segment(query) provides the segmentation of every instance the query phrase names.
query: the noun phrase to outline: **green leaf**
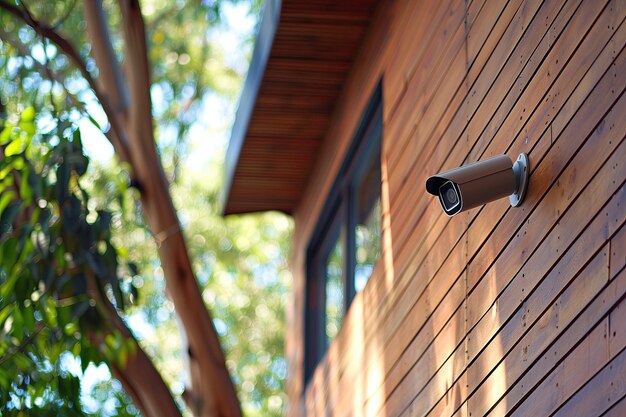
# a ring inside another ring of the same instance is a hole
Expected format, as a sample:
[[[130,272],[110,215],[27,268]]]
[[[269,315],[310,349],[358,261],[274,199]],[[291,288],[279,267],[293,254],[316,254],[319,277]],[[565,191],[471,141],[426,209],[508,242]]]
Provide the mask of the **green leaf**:
[[[8,305],[6,306],[0,310],[0,328],[4,327],[4,324],[7,319],[11,314],[13,310],[13,305]]]
[[[22,131],[26,133],[30,136],[32,136],[36,133],[36,129],[35,124],[31,121],[20,121],[20,122],[18,126]]]
[[[14,132],[15,126],[10,124],[6,124],[4,128],[0,134],[0,145],[2,145],[8,142],[11,138]]]
[[[15,308],[13,311],[13,322],[12,335],[21,341],[24,336],[24,320],[21,312],[19,308]]]
[[[46,297],[45,301],[43,304],[44,321],[52,328],[56,328],[58,324],[57,317],[57,311],[54,300],[50,297]]]
[[[11,158],[6,158],[0,161],[1,166],[5,165],[0,171],[0,180],[5,178],[10,173],[15,170],[18,171],[22,170],[24,166],[24,161],[22,157],[18,156],[15,156]]]
[[[20,154],[25,151],[30,144],[31,137],[23,137],[22,135],[14,137],[12,141],[7,146],[4,151],[5,157],[7,157]]]
[[[11,228],[12,224],[20,210],[21,206],[21,202],[18,200],[11,203],[5,210],[1,211],[0,218],[0,236],[4,235]]]
[[[3,192],[1,196],[0,197],[0,215],[4,213],[4,211],[9,205],[17,196],[15,192],[16,191],[11,190],[9,191]]]
[[[35,328],[35,323],[34,310],[32,304],[30,304],[26,307],[24,307],[23,312],[24,324],[29,333],[31,334],[34,332]]]
[[[17,257],[17,239],[12,237],[8,239],[0,245],[0,254],[2,255],[0,258],[0,265],[3,265],[5,269],[10,272],[15,266],[15,264]]]
[[[28,107],[22,111],[20,119],[23,122],[33,122],[35,117],[35,111],[34,107],[30,106],[32,107]]]
[[[80,357],[81,351],[81,344],[80,342],[76,342],[73,347],[71,351],[74,356],[76,357]]]
[[[21,174],[20,190],[20,194],[21,198],[25,201],[25,205],[29,205],[32,202],[33,192],[28,180],[29,178],[30,169],[27,166]]]
[[[94,364],[98,361],[98,357],[97,352],[94,347],[86,345],[82,347],[80,353],[81,363],[81,367],[83,374],[90,363],[94,363]]]

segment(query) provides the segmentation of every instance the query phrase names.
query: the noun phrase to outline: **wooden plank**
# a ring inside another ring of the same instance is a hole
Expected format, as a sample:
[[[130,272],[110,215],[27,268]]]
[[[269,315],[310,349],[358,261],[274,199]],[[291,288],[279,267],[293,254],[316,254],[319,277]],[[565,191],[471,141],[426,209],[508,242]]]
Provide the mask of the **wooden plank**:
[[[584,149],[587,151],[583,153],[581,157],[580,156],[581,161],[584,160],[588,159],[588,155],[594,154],[597,153],[602,154],[606,154],[606,151],[600,151],[600,148],[597,148],[597,146],[598,146],[605,143],[608,145],[608,140],[606,141],[602,141],[601,142],[599,138],[594,142],[596,145],[596,149],[590,145]],[[572,176],[566,172],[567,176],[568,174],[572,180],[575,178],[584,178],[584,174],[583,174],[578,171],[574,169],[572,169],[567,172],[574,172],[578,173],[576,177]],[[589,208],[588,205],[579,204],[578,207],[580,207],[579,212],[587,212],[588,208]],[[604,182],[606,178],[611,178],[607,176],[610,175],[610,170],[606,169],[607,174],[603,177],[597,182]],[[480,292],[478,296],[479,298],[484,299],[484,292]],[[506,304],[515,306],[517,304],[509,302]],[[554,239],[555,243],[558,239],[558,236],[555,236]],[[560,192],[557,188],[557,190],[553,192],[553,194],[558,192],[560,195]],[[598,160],[596,165],[601,164],[601,159],[599,162]],[[619,114],[619,110],[613,113],[615,114]],[[595,189],[594,186],[590,186],[590,189]],[[538,263],[543,265],[545,263],[543,262],[538,262]],[[593,168],[593,166],[587,165],[587,167]],[[578,164],[573,164],[571,165],[575,167]],[[573,198],[574,194],[569,198]],[[593,185],[596,185],[596,182],[594,182]],[[398,345],[394,343],[393,346],[394,346]],[[585,200],[585,198],[583,198],[581,201]],[[407,320],[411,322],[414,320]],[[565,242],[568,239],[564,239]],[[624,175],[624,173],[620,174]],[[546,252],[542,252],[540,253],[544,253]],[[619,128],[618,130],[615,131],[619,131]],[[580,185],[584,185],[584,182],[583,184]],[[523,288],[522,291],[523,293]]]
[[[512,386],[507,393],[506,397],[490,410],[488,416],[495,416],[504,415],[515,409],[520,402],[544,380],[547,373],[554,369],[564,356],[574,348],[585,335],[601,320],[606,316],[616,304],[620,302],[626,289],[626,273],[623,273],[610,283],[594,300],[587,308],[581,308],[581,313],[571,325],[565,328],[563,334],[554,342],[540,338],[535,339],[529,336],[527,340],[523,341],[521,347],[524,356],[519,356],[524,360],[527,351],[539,359],[533,360],[525,360],[526,369],[521,377],[510,382]],[[554,313],[546,312],[548,316]]]
[[[626,415],[626,396],[624,396],[613,407],[608,410],[603,414],[602,413],[602,417],[622,417]]]
[[[609,353],[614,356],[626,348],[626,299],[624,298],[626,294],[622,294],[622,300],[611,313],[609,317]]]
[[[394,218],[398,218],[398,221],[395,223],[404,225],[403,229],[408,230],[413,230],[417,229],[417,227],[413,228],[409,227],[406,227],[407,222],[406,222],[400,217],[395,213],[394,214],[393,212]],[[433,172],[437,171],[440,166],[441,165],[437,165],[437,166],[431,168]],[[437,141],[431,141],[426,140],[422,141],[431,144],[437,143]],[[406,205],[403,206],[410,207],[414,207],[414,205],[410,204]],[[397,235],[393,229],[392,232],[395,236]],[[421,199],[422,206],[424,204],[423,199]],[[394,250],[394,253],[398,253],[398,251]],[[426,171],[430,168],[426,168],[425,171]],[[391,136],[395,136],[392,133]],[[427,207],[431,207],[428,204]],[[398,239],[394,239],[395,242]],[[420,209],[416,210],[414,211],[420,211],[418,210]],[[414,193],[410,193],[408,194],[412,194]],[[399,264],[402,265],[402,263]]]
[[[608,318],[605,318],[576,347],[520,405],[510,416],[550,415],[558,409],[564,399],[568,398],[581,387],[610,360],[608,349]]]
[[[516,137],[530,118],[536,111],[543,115],[544,126],[547,126],[564,100],[560,95],[563,90],[569,90],[565,81],[578,80],[591,65],[614,33],[613,27],[617,27],[623,19],[623,13],[610,12],[610,7],[606,7],[593,25],[589,25],[598,14],[602,7],[586,8],[588,3],[583,3],[570,20],[555,44],[551,37],[545,37],[537,47],[529,63],[537,62],[541,57],[545,57],[541,65],[527,65],[518,77],[498,110],[481,133],[482,139],[470,154],[469,161],[474,160],[484,153],[494,136]],[[619,1],[611,1],[608,5],[617,5]],[[580,44],[571,39],[583,40]],[[552,88],[552,95],[545,94]],[[559,88],[553,88],[559,80]],[[584,15],[586,19],[578,18]],[[546,56],[545,50],[550,50]],[[595,4],[602,5],[602,1]]]
[[[568,123],[577,110],[605,73],[616,57],[615,44],[623,46],[626,41],[626,27],[623,23],[612,39],[607,43],[596,59],[594,49],[588,48],[589,42],[585,41],[570,62],[555,84],[547,91],[546,100],[541,102],[540,107],[535,111],[522,131],[518,132],[514,143],[508,154],[513,155],[533,149],[533,158],[535,162],[530,166],[537,165],[537,158],[545,153],[535,147],[544,148],[551,145],[553,139],[544,140],[546,133],[557,138],[564,128],[563,123]],[[503,214],[493,206],[487,206],[483,209],[484,215],[476,220],[475,225],[470,232],[468,253],[475,254],[486,239],[481,231],[500,220]],[[499,226],[499,232],[491,239],[495,247],[503,247],[505,242],[500,239],[514,235],[518,219],[516,219],[513,226],[507,226],[506,223]],[[584,60],[592,58],[593,63],[579,83],[575,83],[585,69]],[[499,131],[501,137],[506,137],[509,127]],[[612,82],[607,79],[603,88],[609,88]],[[495,142],[491,142],[492,152],[496,152]],[[562,127],[559,128],[550,124],[553,120]],[[486,258],[471,261],[485,262]],[[555,121],[554,114],[559,114]],[[543,138],[537,141],[538,136]]]
[[[610,272],[610,277],[611,279],[618,273],[626,266],[626,228],[622,227],[618,233],[611,239],[610,248],[610,264],[609,268]]]
[[[453,315],[441,329],[434,328],[432,323],[427,323],[407,351],[393,369],[388,379],[383,383],[387,392],[392,391],[384,403],[384,413],[391,415],[397,415],[408,407],[415,395],[421,396],[421,400],[411,407],[413,412],[422,415],[439,400],[459,377],[466,366],[466,357],[462,349],[456,349],[459,342],[463,340],[465,332],[463,309],[459,309],[458,314]],[[367,410],[374,410],[366,415],[379,415],[377,407],[371,407],[369,401]],[[463,285],[455,285],[452,290],[459,288],[464,291]],[[431,378],[438,370],[441,378]],[[437,336],[427,341],[429,335],[434,333]]]
[[[411,102],[404,104],[399,110],[399,115],[394,117],[394,121],[390,121],[389,136],[394,137],[402,137],[407,147],[400,145],[391,150],[390,163],[392,177],[401,180],[401,184],[391,183],[391,195],[400,195],[397,187],[410,182],[407,178],[408,173],[421,153],[424,146],[432,136],[426,132],[431,132],[434,126],[441,117],[439,112],[451,106],[455,113],[458,105],[453,104],[449,106],[450,96],[446,91],[452,86],[452,95],[457,89],[458,83],[452,83],[450,77],[429,79],[424,76],[419,76],[421,72],[417,72],[408,89],[413,95],[421,98],[425,93],[419,95],[414,92],[429,89],[431,95],[418,102]],[[483,8],[486,12],[480,14],[476,26],[491,28],[495,21],[489,19],[489,10],[499,10],[504,6],[504,2],[491,1]],[[466,69],[466,52],[460,49],[452,62],[454,66],[463,64]],[[518,0],[509,3],[506,10],[510,13],[509,20],[519,5]],[[440,88],[432,88],[439,83],[441,79],[446,81],[442,86],[447,90],[442,92]],[[483,35],[476,34],[473,38],[484,40]],[[440,48],[436,44],[430,48],[436,51]],[[402,167],[401,173],[396,173],[396,167]],[[499,38],[499,34],[495,33],[492,37]],[[445,75],[445,71],[439,71],[440,75]],[[463,95],[455,99],[460,102]],[[463,108],[459,114],[464,115]],[[398,203],[394,201],[394,205]]]
[[[467,376],[464,372],[459,379],[460,383],[454,385],[446,394],[426,415],[428,417],[438,417],[451,415],[454,417],[470,417],[466,404],[461,404],[464,398],[466,398]],[[419,403],[415,401],[400,415],[404,417],[407,416],[415,417],[420,416],[424,416],[422,408]]]
[[[485,80],[485,85],[484,89],[491,93],[487,95],[490,105],[482,100],[471,100],[469,105],[464,105],[467,116],[460,118],[456,117],[455,120],[460,121],[461,124],[457,124],[455,128],[460,128],[465,126],[466,122],[474,113],[480,104],[480,110],[481,114],[488,114],[491,108],[496,109],[499,102],[499,94],[503,94],[510,88],[510,84],[515,78],[517,71],[521,71],[522,65],[514,61],[508,60],[511,64],[498,74],[491,76],[481,74],[480,80]],[[401,188],[398,192],[402,193],[399,198],[392,202],[392,213],[397,219],[396,224],[412,224],[411,216],[415,213],[419,216],[419,210],[410,211],[411,207],[415,207],[416,203],[412,200],[416,198],[415,194],[403,192]],[[447,144],[448,150],[441,152],[437,159],[442,158],[447,158],[447,167],[460,165],[467,154],[463,152],[459,146],[455,146],[451,147]],[[407,231],[414,230],[412,227],[403,227],[396,230],[391,229],[395,236],[394,240],[395,244],[394,252],[400,252],[396,247],[402,247],[407,235]],[[420,169],[413,169],[405,183],[411,184],[420,181],[420,176],[424,175]],[[524,47],[529,48],[531,52],[534,44],[526,42],[527,38],[523,38],[517,48]],[[439,165],[426,170],[426,172],[436,172],[444,168]],[[471,147],[477,138],[472,138],[467,136],[468,143]],[[400,208],[397,213],[393,213],[394,203],[400,204]],[[539,36],[542,31],[532,31],[530,40],[534,36]],[[462,141],[466,137],[464,133],[459,132]],[[472,92],[471,96],[484,97],[480,94],[476,94]],[[454,119],[448,130],[450,133],[450,128],[454,128]],[[425,204],[423,197],[417,204]],[[542,16],[543,8],[537,15],[538,18]],[[453,138],[460,137],[455,133],[451,133]],[[516,65],[520,67],[516,72],[514,68]],[[530,57],[530,52],[526,52],[525,55]],[[554,22],[560,22],[562,19],[558,19]],[[492,78],[497,75],[495,82]],[[473,121],[480,120],[474,117]],[[512,64],[513,68],[509,68]],[[392,187],[391,192],[394,192]]]
[[[511,347],[502,346],[506,340],[496,339],[493,343],[494,348],[491,353],[490,351],[481,353],[481,355],[487,355],[488,359],[483,363],[484,367],[478,365],[470,366],[470,371],[468,376],[469,386],[469,392],[472,392],[477,383],[476,379],[482,380],[486,374],[490,373],[493,365],[497,364],[501,357],[497,355],[499,351],[507,352]],[[606,214],[604,211],[598,214],[594,227],[590,228],[591,231],[586,235],[589,240],[595,239],[598,243],[603,243],[604,239],[600,238],[598,241],[598,236],[603,236],[597,233],[598,230],[604,230],[607,226],[608,223]],[[526,327],[526,319],[522,316],[527,315],[529,320],[531,319],[531,307],[533,307],[532,312],[536,311],[532,303],[528,304],[528,301],[522,300],[524,302],[523,306],[520,310],[518,319],[513,318],[511,322],[514,330],[516,325],[523,323],[522,330]],[[626,196],[626,187],[623,187],[621,194],[613,199],[611,204],[609,205],[610,209],[607,209],[607,213],[611,213],[611,217],[621,212],[617,206]],[[583,240],[576,246],[578,251],[582,247],[592,246],[588,240]],[[498,304],[503,306],[511,304],[518,305],[515,301],[512,302],[504,300]],[[496,390],[496,386],[501,383],[497,381],[492,385],[489,385],[487,390]],[[500,318],[496,315],[496,319],[506,322],[508,321],[507,316]],[[495,373],[496,377],[491,377],[497,379],[497,375],[501,375],[507,373],[503,370]],[[626,219],[626,213],[621,213],[622,219],[621,218],[622,224]],[[603,253],[602,259],[597,262],[608,262]],[[470,339],[477,336],[472,333],[467,337]],[[511,341],[506,341],[508,345],[514,344],[515,340]],[[473,404],[470,402],[470,411],[474,416],[472,408]],[[607,270],[605,267],[605,276],[604,281],[609,280],[606,276]],[[579,255],[579,253],[575,250],[571,255]],[[547,295],[542,294],[538,294],[539,299]],[[463,349],[469,349],[468,345],[463,345]],[[567,274],[568,270],[562,270],[563,274]],[[556,270],[555,275],[559,275],[559,270]],[[566,310],[562,313],[567,317]],[[558,324],[567,325],[567,322]],[[563,301],[568,300],[564,296]],[[495,313],[500,313],[497,309]],[[572,314],[576,315],[576,310]],[[493,357],[488,357],[490,353]],[[478,370],[478,375],[476,375],[476,370]],[[592,288],[585,288],[588,290]]]
[[[468,401],[469,407],[473,415],[484,415],[505,393],[526,370],[529,363],[534,362],[545,348],[577,317],[582,309],[608,284],[607,263],[607,249],[605,246],[578,275],[574,266],[575,273],[555,268],[528,300],[521,304],[517,312],[470,366],[467,373],[470,383],[469,391],[473,392]],[[593,247],[587,249],[586,244],[593,239],[597,245],[605,241],[595,233],[597,229],[591,227],[568,252],[565,259],[571,260],[581,253],[595,251]],[[605,224],[604,212],[593,223]],[[555,298],[553,293],[557,293],[564,288],[564,292]],[[546,290],[549,294],[541,294],[542,290]],[[565,268],[570,267],[564,263]]]
[[[421,156],[412,163],[426,165],[422,172],[416,173],[391,195],[391,211],[394,267],[390,269],[390,280],[377,265],[377,271],[361,298],[361,310],[364,317],[362,333],[354,326],[354,322],[363,318],[350,313],[340,335],[331,348],[332,355],[320,366],[321,372],[315,375],[316,390],[306,394],[311,413],[346,415],[373,415],[379,412],[394,415],[403,410],[405,414],[429,412],[433,415],[440,413],[447,415],[469,409],[476,410],[472,405],[477,396],[465,403],[468,393],[463,394],[463,380],[466,384],[476,380],[462,371],[464,345],[457,344],[464,338],[464,326],[451,330],[460,313],[454,313],[463,300],[464,286],[459,284],[457,270],[462,270],[468,256],[478,258],[486,255],[487,267],[506,258],[496,246],[484,247],[482,242],[505,239],[503,247],[507,247],[508,239],[530,212],[514,215],[506,207],[506,202],[487,206],[484,211],[471,212],[466,218],[451,222],[441,216],[438,207],[432,208],[432,202],[421,202],[424,196],[408,191],[429,168],[432,159]],[[473,152],[478,152],[482,146],[487,154],[498,146],[513,144],[512,149],[534,146],[532,155],[542,156],[550,150],[554,140],[559,144],[571,141],[568,134],[559,135],[565,128],[567,133],[578,131],[567,124],[581,102],[590,107],[589,101],[602,108],[595,113],[587,109],[573,117],[579,128],[593,124],[593,116],[584,122],[585,114],[599,114],[611,106],[610,95],[605,101],[598,99],[603,85],[595,85],[610,60],[606,47],[582,83],[577,83],[593,60],[593,55],[583,51],[602,51],[601,36],[589,35],[597,49],[586,43],[580,45],[570,60],[566,56],[564,69],[553,85],[545,81],[543,92],[561,94],[553,96],[556,104],[549,102],[545,105],[540,95],[531,94],[529,88],[541,94],[540,83],[532,81],[547,77],[528,72],[529,85],[509,112],[499,111],[506,117],[494,135],[494,142],[479,141]],[[433,131],[449,128],[446,122],[439,128],[438,120],[449,120],[460,109],[456,100],[464,98],[465,85],[462,89],[445,95],[434,108],[438,110],[432,122],[428,121]],[[485,103],[476,101],[477,112],[469,125],[459,124],[464,129],[481,129],[481,118],[487,120],[498,111],[498,101],[505,95],[494,91],[485,95],[493,104],[490,110],[481,111]],[[429,137],[421,139],[438,161],[462,160],[468,156],[468,142],[463,143],[462,149],[449,155],[438,152],[449,144],[438,144]],[[545,161],[543,170],[532,174],[536,181],[558,174],[560,167],[566,166],[571,154],[553,152],[554,157]],[[525,144],[522,134],[507,138],[502,128],[510,125],[521,132],[530,127],[543,134],[530,138],[530,144]],[[532,103],[521,122],[515,122],[517,106]],[[384,127],[386,136],[391,129],[399,129],[400,123],[392,117]],[[519,329],[511,329],[507,336],[509,346],[519,339]],[[393,140],[400,144],[417,136],[415,130]],[[538,193],[529,205],[537,204],[543,197],[543,190],[530,188],[532,193]],[[490,341],[493,333],[485,326],[486,333],[480,334],[477,340]],[[577,173],[568,180],[576,184],[588,175]],[[404,95],[400,107],[412,105],[416,101]],[[398,177],[395,171],[390,177],[390,186],[395,186]],[[617,81],[616,96],[623,93],[622,81]],[[468,222],[472,222],[469,231],[471,238],[463,237]],[[560,118],[553,118],[560,102],[562,111]],[[409,408],[403,408],[407,403],[407,399],[419,391],[420,395],[410,400]],[[534,218],[538,225],[544,218],[538,214]],[[546,119],[553,122],[554,138],[549,123],[545,126]],[[483,57],[487,63],[493,59],[491,53]],[[492,361],[486,361],[486,370],[495,365]],[[549,182],[541,185],[545,190],[550,186]],[[614,41],[621,49],[624,42]],[[614,79],[621,76],[616,68]],[[476,351],[484,348],[477,342]],[[567,91],[576,90],[571,98]],[[521,281],[521,277],[515,275],[514,281]],[[488,400],[486,408],[496,400]],[[546,233],[537,228],[534,233]],[[533,100],[537,102],[537,109],[532,104]],[[487,42],[493,42],[493,38],[488,37]],[[489,217],[494,211],[498,216]],[[359,404],[365,403],[365,411]],[[502,218],[503,226],[497,225]],[[481,4],[475,0],[471,5]],[[314,207],[309,213],[316,213]],[[614,241],[619,244],[616,234]]]
[[[413,149],[412,144],[422,144],[421,140],[409,141],[407,135],[407,128],[415,129],[425,117],[438,119],[438,112],[443,112],[447,106],[437,103],[442,101],[446,103],[451,99],[458,88],[462,84],[465,74],[465,54],[463,48],[465,31],[460,18],[453,22],[457,26],[449,28],[450,34],[450,40],[447,35],[435,38],[427,50],[427,54],[408,82],[406,94],[398,101],[397,108],[391,108],[388,114],[389,137],[394,138],[393,146],[389,147],[388,157],[390,174],[394,175],[396,166],[402,165],[404,156],[418,157],[420,149]],[[393,186],[390,193],[395,194],[397,190]]]
[[[606,164],[589,184],[581,195],[572,205],[560,220],[558,226],[550,232],[546,238],[528,260],[521,263],[522,267],[513,277],[503,277],[509,284],[501,291],[499,277],[490,281],[482,280],[477,291],[469,295],[468,302],[468,326],[473,326],[473,320],[480,320],[477,331],[487,337],[492,336],[497,329],[497,324],[490,323],[492,316],[484,313],[490,309],[494,299],[485,301],[481,299],[486,294],[499,294],[497,299],[499,319],[507,321],[519,305],[536,287],[540,283],[542,278],[563,255],[563,247],[568,247],[578,234],[584,231],[586,218],[596,213],[610,195],[614,192],[616,188],[604,189],[598,193],[594,188],[598,187],[602,188],[609,175]],[[484,339],[475,338],[471,340],[468,346],[468,353],[472,359],[483,347]],[[621,157],[620,152],[626,149],[626,142],[622,142],[621,146],[613,155],[609,163]],[[602,232],[609,226],[604,218],[605,223],[601,229],[595,228],[597,235],[607,238]],[[621,173],[626,179],[626,168]],[[589,198],[598,200],[591,203]],[[511,245],[512,250],[519,249]],[[506,269],[507,265],[502,266]]]
[[[503,261],[494,263],[487,272],[487,276],[495,277],[493,281],[484,280],[481,276],[475,293],[470,293],[468,303],[468,327],[476,324],[488,309],[493,300],[485,299],[484,293],[492,293],[499,294],[508,287],[514,276],[529,275],[529,279],[524,280],[527,292],[532,286],[528,283],[540,278],[539,271],[546,271],[549,265],[548,260],[560,257],[559,248],[579,232],[584,223],[585,216],[593,215],[599,208],[615,187],[605,187],[605,182],[610,182],[616,172],[610,166],[602,165],[604,161],[594,155],[614,155],[605,163],[613,164],[622,159],[625,145],[617,146],[622,140],[616,133],[626,131],[626,120],[623,124],[624,130],[597,129],[559,177],[554,178],[555,183],[524,223],[513,241],[505,248],[500,257]],[[620,109],[626,108],[626,95],[604,119],[609,124],[623,120]],[[537,168],[539,172],[543,171],[543,167],[554,168],[552,161],[561,157],[562,153],[560,147],[554,147],[547,156],[544,164]],[[511,300],[523,299],[524,288],[514,284],[510,291],[516,291]],[[560,216],[570,210],[576,213],[576,218],[566,222]],[[554,224],[558,225],[545,240],[541,230],[549,231]],[[573,147],[579,139],[572,135],[568,139]],[[598,174],[588,186],[587,181],[599,170]],[[469,286],[472,282],[471,269],[468,269]],[[600,198],[599,201],[588,202],[586,198]],[[620,171],[622,178],[626,177],[626,168]],[[602,191],[594,190],[593,187],[600,187]],[[575,200],[584,188],[579,200]],[[524,266],[528,261],[529,267]]]
[[[564,165],[577,149],[586,139],[589,128],[600,121],[606,111],[612,108],[615,94],[606,94],[606,87],[611,86],[618,88],[620,84],[626,85],[626,74],[622,74],[621,81],[613,82],[618,78],[611,78],[612,73],[607,73],[594,91],[579,109],[576,115],[568,126],[559,137],[567,138],[567,146],[561,146],[558,137],[547,156],[549,163],[545,163],[532,173],[531,180],[539,187],[544,188],[555,181],[559,172],[563,169]],[[493,232],[496,239],[490,240],[489,245],[482,247],[480,252],[500,254],[499,248],[507,247],[502,253],[503,259],[516,259],[520,262],[526,260],[531,254],[530,250],[538,245],[543,236],[537,233],[537,228],[545,228],[545,219],[540,211],[535,216],[541,216],[541,222],[537,224],[533,221],[526,221],[514,236],[517,242],[514,248],[497,241],[503,238],[507,240],[512,233]],[[478,282],[488,269],[497,267],[493,264],[494,256],[475,256],[468,265],[468,287],[472,288]],[[498,285],[501,285],[499,292],[517,271],[518,264],[510,262],[504,265],[507,269],[503,269],[502,265],[498,265]],[[561,198],[553,191],[551,200],[556,204],[551,216],[559,215],[567,206],[567,200]],[[470,311],[468,318],[470,325],[474,325],[478,319],[487,309],[485,305],[474,311]],[[619,114],[626,105],[622,99],[609,114],[611,120],[620,118]],[[622,53],[616,62],[617,68],[626,73],[626,53]],[[522,209],[521,211],[508,211],[507,216],[519,217],[511,224],[515,226],[520,224],[519,218],[526,214]],[[597,129],[593,131],[593,136],[599,137],[606,135],[614,136],[614,130]],[[531,188],[528,197],[528,205],[532,207],[537,198],[542,196]],[[501,222],[497,228],[504,228],[506,224]],[[480,290],[486,283],[476,286]]]
[[[566,213],[568,214],[567,219],[573,219],[569,221],[575,223],[576,223],[578,218],[575,215],[575,213],[583,213],[587,212],[590,208],[588,204],[584,204],[589,198],[585,193],[585,197],[581,197],[581,199],[577,200],[577,204],[578,210],[573,210]],[[586,189],[588,194],[592,194],[596,192],[602,188],[602,184],[611,181],[606,181],[607,178],[611,178],[606,174],[604,176],[598,175],[590,185]],[[555,232],[555,236],[553,238],[555,243],[562,235],[564,241],[569,241],[570,238],[561,233],[557,237]],[[547,265],[551,265],[550,263],[542,260],[539,260],[533,264]],[[511,302],[503,302],[502,305],[517,305],[515,301],[511,299]],[[578,229],[569,227],[563,227],[564,231],[568,231],[573,229],[574,232]],[[617,174],[620,175],[626,177],[626,171],[623,171]],[[541,254],[550,253],[550,251],[538,251],[537,253]],[[616,155],[621,156],[622,155],[618,152],[614,154],[613,161],[615,161]],[[557,256],[558,250],[557,248],[557,252],[552,251],[553,255],[551,256]],[[484,297],[484,292],[479,293],[479,297]],[[622,149],[626,149],[626,144],[622,144]],[[602,191],[602,195],[607,195],[607,191]],[[591,199],[596,199],[598,201],[602,201],[602,199],[597,199],[591,196]],[[610,172],[609,169],[604,169],[604,172]],[[542,276],[540,272],[536,272],[538,276]],[[522,281],[523,277],[519,277],[518,281]],[[409,384],[409,386],[417,386],[414,384]],[[608,191],[608,196],[613,192]],[[523,286],[521,292],[524,292]],[[604,167],[608,168],[608,165]],[[547,245],[548,248],[551,245]],[[468,305],[468,311],[470,308]],[[602,228],[599,230],[603,230]]]
[[[396,49],[387,47],[389,51],[385,59],[388,64],[387,75],[385,83],[385,101],[387,110],[393,113],[399,101],[407,90],[408,80],[403,73],[406,69],[406,65],[414,57],[419,57],[423,55],[436,29],[453,2],[449,1],[433,2],[413,2],[407,2],[397,24],[397,28],[390,37],[389,45],[397,45]],[[411,36],[407,36],[410,32]]]
[[[595,415],[599,415],[605,411],[616,402],[617,399],[626,394],[626,351],[622,351],[597,375],[588,383],[553,416],[558,417],[585,417]]]

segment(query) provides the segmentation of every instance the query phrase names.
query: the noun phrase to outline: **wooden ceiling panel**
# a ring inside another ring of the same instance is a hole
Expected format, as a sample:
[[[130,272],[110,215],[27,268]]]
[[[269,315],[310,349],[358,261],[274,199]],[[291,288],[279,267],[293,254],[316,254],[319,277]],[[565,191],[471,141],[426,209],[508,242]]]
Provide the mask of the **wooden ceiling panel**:
[[[258,79],[247,80],[242,97],[248,97],[246,103],[241,104],[235,124],[227,159],[225,214],[278,210],[291,214],[298,204],[326,132],[335,104],[367,28],[374,4],[374,0],[322,0],[316,1],[300,0],[266,1],[266,10],[256,48],[262,51],[263,44],[272,43],[266,56],[253,57],[249,74],[257,74]],[[250,110],[240,111],[243,104],[249,105]],[[280,7],[279,14],[273,7]]]

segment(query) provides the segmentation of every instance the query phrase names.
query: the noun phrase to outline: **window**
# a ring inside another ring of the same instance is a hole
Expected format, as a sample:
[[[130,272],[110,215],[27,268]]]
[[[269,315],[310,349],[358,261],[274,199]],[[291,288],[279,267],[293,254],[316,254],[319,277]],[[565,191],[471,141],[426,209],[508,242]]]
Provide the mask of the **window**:
[[[307,250],[307,268],[305,326],[305,383],[307,382],[324,354],[330,342],[339,332],[345,315],[355,294],[364,288],[380,255],[381,219],[381,152],[382,118],[381,91],[379,86],[369,104],[327,199]]]

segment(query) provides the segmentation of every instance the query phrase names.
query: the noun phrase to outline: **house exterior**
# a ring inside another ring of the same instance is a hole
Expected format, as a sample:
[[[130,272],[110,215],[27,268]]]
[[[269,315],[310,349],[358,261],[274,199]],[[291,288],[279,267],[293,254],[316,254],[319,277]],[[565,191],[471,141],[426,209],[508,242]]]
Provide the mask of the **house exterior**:
[[[242,98],[227,159],[225,214],[279,209],[296,219],[292,258],[293,294],[287,302],[288,415],[385,416],[498,416],[503,415],[626,416],[626,199],[626,50],[626,0],[440,0],[340,1],[268,0],[250,71]],[[505,198],[448,218],[425,188],[426,178],[436,173],[503,153],[515,160],[522,151],[530,157],[530,184],[522,206],[513,209]]]

